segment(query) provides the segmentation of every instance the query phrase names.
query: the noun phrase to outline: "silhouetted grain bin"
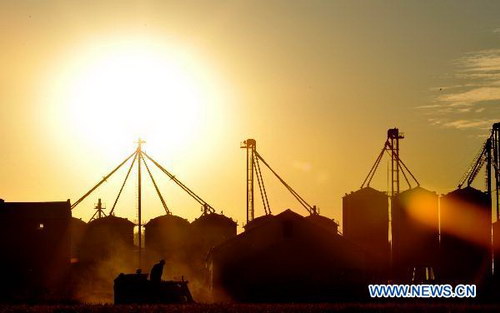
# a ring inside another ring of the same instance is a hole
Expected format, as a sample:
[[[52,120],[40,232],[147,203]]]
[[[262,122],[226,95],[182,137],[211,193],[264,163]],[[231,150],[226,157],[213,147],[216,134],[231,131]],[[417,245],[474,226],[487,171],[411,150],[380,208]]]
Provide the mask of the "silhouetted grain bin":
[[[487,278],[491,272],[491,206],[490,197],[485,193],[471,187],[466,187],[449,193],[441,198],[440,205],[441,240],[441,255],[440,278],[447,281],[476,283],[483,279]]]
[[[334,220],[324,216],[317,214],[312,214],[310,215],[305,217],[305,219],[314,224],[327,229],[336,233],[338,233],[338,223]]]
[[[0,281],[0,299],[4,298],[12,301],[18,299],[36,299],[49,296],[56,297],[60,291],[60,285],[68,273],[70,261],[70,227],[71,211],[69,201],[59,202],[5,202],[0,199],[0,245],[2,249],[0,264],[3,271]]]
[[[86,232],[81,245],[81,251],[80,260],[83,262],[94,262],[99,261],[116,256],[128,257],[134,248],[134,230],[135,224],[127,219],[114,216],[108,216],[96,219],[88,223]]]
[[[205,258],[209,250],[213,247],[235,236],[237,232],[237,224],[232,219],[221,214],[212,213],[208,213],[202,215],[191,223],[191,239],[193,251],[195,251],[201,257]]]
[[[71,245],[71,262],[74,263],[80,261],[78,260],[80,253],[80,246],[85,235],[87,228],[87,223],[78,218],[72,217],[70,223]]]
[[[269,215],[258,216],[260,217],[255,218],[251,221],[247,223],[244,227],[245,231],[247,231],[253,229],[253,228],[269,221],[273,219],[274,216],[271,214],[267,214]]]
[[[493,245],[494,259],[495,269],[494,273],[497,280],[498,282],[500,277],[500,221],[497,221],[493,223]]]
[[[346,195],[343,198],[343,217],[343,233],[344,237],[358,244],[370,254],[372,259],[371,265],[374,271],[381,273],[387,271],[390,259],[390,248],[388,240],[388,228],[389,222],[388,218],[389,214],[388,209],[388,197],[386,193],[374,189],[370,187],[366,187]]]
[[[421,187],[417,187],[412,189],[405,191],[395,196],[392,203],[392,229],[393,251],[393,262],[398,276],[403,279],[408,279],[412,269],[415,266],[431,266],[436,268],[438,256],[439,248],[438,209],[438,197],[436,193],[425,189]]]
[[[145,247],[148,251],[149,255],[156,258],[159,257],[166,259],[167,261],[178,260],[182,260],[186,258],[188,250],[189,241],[190,223],[185,219],[181,217],[169,214],[157,217],[150,220],[145,226]]]
[[[208,261],[210,281],[215,300],[223,300],[219,296],[224,295],[235,301],[255,302],[324,301],[353,298],[366,293],[366,278],[365,271],[367,259],[361,249],[333,231],[322,227],[289,210],[287,210],[275,216],[268,216],[265,223],[261,223],[214,248],[210,253]]]

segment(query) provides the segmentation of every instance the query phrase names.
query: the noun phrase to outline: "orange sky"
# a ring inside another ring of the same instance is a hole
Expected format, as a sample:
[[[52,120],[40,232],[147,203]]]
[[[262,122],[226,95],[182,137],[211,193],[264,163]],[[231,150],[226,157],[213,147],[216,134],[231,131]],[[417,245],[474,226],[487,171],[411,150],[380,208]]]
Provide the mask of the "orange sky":
[[[319,206],[323,214],[341,221],[341,195],[358,188],[382,146],[388,128],[398,127],[407,134],[401,145],[401,157],[426,188],[442,193],[453,190],[479,148],[493,121],[500,119],[500,3],[486,1],[394,2],[376,1],[193,1],[86,1],[81,3],[62,1],[5,1],[0,4],[0,127],[3,145],[0,157],[0,196],[7,201],[75,200],[133,151],[136,134],[142,134],[148,143],[143,148],[218,210],[236,219],[241,227],[245,219],[245,153],[238,146],[246,138],[255,138],[261,155],[308,201]],[[199,205],[182,193],[173,183],[155,173],[171,211],[191,220],[199,215]],[[125,170],[75,210],[74,215],[88,219],[99,196],[110,208]],[[266,173],[271,208],[277,213],[288,207],[307,213]],[[135,181],[133,176],[116,214],[135,219]],[[162,213],[161,205],[147,182],[144,209],[145,220]],[[386,189],[386,161],[382,162],[376,188]]]

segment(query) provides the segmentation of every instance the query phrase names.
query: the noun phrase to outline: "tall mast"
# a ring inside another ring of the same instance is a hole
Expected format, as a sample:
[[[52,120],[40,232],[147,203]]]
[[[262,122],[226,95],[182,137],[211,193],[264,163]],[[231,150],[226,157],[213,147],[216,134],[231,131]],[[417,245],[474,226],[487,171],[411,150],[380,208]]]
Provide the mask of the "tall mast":
[[[141,139],[140,137],[137,142],[138,145],[137,150],[137,156],[138,160],[137,164],[138,168],[138,246],[139,248],[138,253],[139,263],[139,268],[141,268],[142,262],[142,206],[141,208],[142,202],[142,196],[141,191],[142,193],[141,178],[141,163],[140,161],[142,157],[142,144],[146,142]]]
[[[400,192],[400,167],[401,169],[399,154],[399,139],[403,139],[405,137],[400,133],[398,128],[388,129],[388,141],[390,145],[391,159],[391,196],[394,196]]]
[[[246,174],[246,195],[247,205],[246,203],[247,209],[247,223],[254,219],[254,161],[256,146],[256,141],[253,139],[246,139],[241,146],[241,148],[246,148],[247,169]]]

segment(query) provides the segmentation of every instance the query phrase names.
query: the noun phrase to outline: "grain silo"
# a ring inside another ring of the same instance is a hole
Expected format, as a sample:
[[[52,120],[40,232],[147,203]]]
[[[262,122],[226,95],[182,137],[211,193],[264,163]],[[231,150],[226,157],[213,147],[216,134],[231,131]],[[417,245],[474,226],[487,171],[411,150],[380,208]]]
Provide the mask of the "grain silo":
[[[163,258],[168,261],[177,260],[181,260],[186,259],[189,242],[190,223],[184,218],[171,214],[167,214],[151,219],[145,226],[145,248],[147,251],[149,256],[153,258]]]
[[[319,214],[311,214],[307,216],[304,219],[318,226],[323,227],[335,233],[338,233],[338,223],[334,220]]]
[[[430,266],[436,268],[439,249],[438,201],[438,197],[436,193],[425,189],[421,187],[417,187],[397,194],[392,200],[392,206],[391,210],[392,222],[393,262],[397,277],[404,279],[409,279],[413,267]]]
[[[343,233],[344,237],[363,247],[372,257],[372,265],[375,271],[382,272],[387,271],[390,258],[390,248],[388,238],[388,228],[389,222],[388,218],[389,214],[388,209],[388,197],[386,193],[374,189],[370,187],[366,187],[346,195],[343,198]]]
[[[454,281],[458,283],[470,282],[471,283],[488,277],[491,272],[491,252],[490,248],[491,240],[491,206],[490,197],[485,193],[469,186],[449,193],[441,198],[440,205],[441,249],[441,264],[439,272],[441,278],[447,281]]]
[[[93,220],[88,223],[86,232],[81,245],[81,251],[80,260],[83,262],[88,262],[90,263],[98,261],[114,256],[127,256],[134,250],[134,230],[135,224],[127,219],[114,216],[111,215]]]
[[[81,245],[85,235],[87,228],[87,223],[82,220],[78,218],[72,217],[70,221],[71,246],[71,260],[73,264],[79,261],[78,258],[79,258]]]
[[[190,244],[188,254],[190,256],[186,263],[189,267],[189,273],[184,273],[185,275],[190,274],[189,279],[192,283],[193,294],[200,298],[210,299],[208,284],[208,280],[206,268],[206,263],[209,253],[214,247],[235,237],[237,233],[237,223],[230,218],[223,215],[211,212],[206,212],[192,222],[190,226]]]
[[[273,219],[274,215],[270,214],[266,214],[253,219],[253,220],[250,221],[245,225],[244,226],[245,231],[248,231],[256,227]]]
[[[191,237],[192,249],[203,257],[205,257],[209,250],[213,247],[235,236],[237,232],[237,223],[230,218],[221,214],[213,213],[205,213],[191,223]]]
[[[210,283],[216,301],[227,300],[227,296],[234,301],[251,302],[300,302],[354,300],[358,301],[366,292],[367,277],[366,272],[367,258],[361,248],[330,229],[319,227],[302,216],[289,210],[274,216],[267,216],[265,223],[261,223],[212,249],[208,259]]]

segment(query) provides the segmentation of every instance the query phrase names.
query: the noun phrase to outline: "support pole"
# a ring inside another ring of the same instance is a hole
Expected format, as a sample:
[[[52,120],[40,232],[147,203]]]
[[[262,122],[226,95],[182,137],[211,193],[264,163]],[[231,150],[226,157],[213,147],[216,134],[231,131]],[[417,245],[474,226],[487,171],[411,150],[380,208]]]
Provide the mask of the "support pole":
[[[391,196],[394,196],[400,192],[400,185],[399,172],[400,168],[399,147],[399,139],[405,138],[400,134],[398,128],[392,128],[394,129],[389,129],[387,135],[389,143],[391,154]]]
[[[139,264],[138,268],[142,268],[142,206],[141,208],[142,202],[142,196],[141,191],[142,193],[141,178],[141,164],[140,160],[142,157],[142,144],[146,142],[144,141],[139,138],[137,142],[138,146],[137,148],[138,166],[138,247],[139,245],[138,256],[139,260],[138,264]]]
[[[254,219],[254,162],[256,146],[256,141],[253,139],[246,139],[240,147],[246,149],[246,159],[247,163],[246,180],[246,193],[247,205],[246,203],[247,209],[247,224]]]
[[[499,189],[500,181],[500,123],[495,123],[493,126],[492,143],[493,153],[493,157],[492,155],[493,160],[494,182],[495,203],[496,207],[496,220],[498,221],[500,217]]]

